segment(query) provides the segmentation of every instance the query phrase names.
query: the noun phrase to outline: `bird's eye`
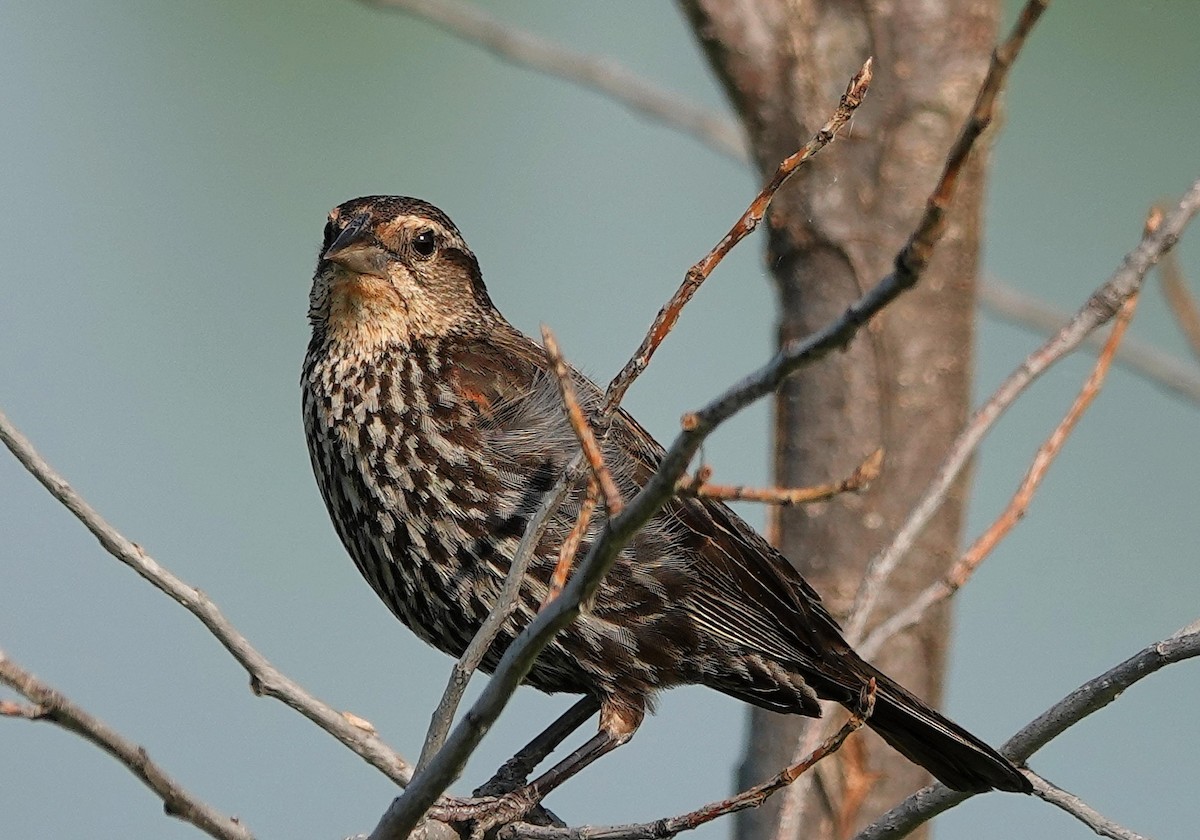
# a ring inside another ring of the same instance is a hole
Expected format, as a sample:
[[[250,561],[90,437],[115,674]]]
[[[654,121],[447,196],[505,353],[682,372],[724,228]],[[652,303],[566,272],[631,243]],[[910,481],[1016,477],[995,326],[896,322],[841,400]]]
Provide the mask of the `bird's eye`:
[[[417,255],[423,258],[429,258],[435,253],[437,246],[436,236],[433,230],[426,228],[416,233],[412,240],[412,248]]]

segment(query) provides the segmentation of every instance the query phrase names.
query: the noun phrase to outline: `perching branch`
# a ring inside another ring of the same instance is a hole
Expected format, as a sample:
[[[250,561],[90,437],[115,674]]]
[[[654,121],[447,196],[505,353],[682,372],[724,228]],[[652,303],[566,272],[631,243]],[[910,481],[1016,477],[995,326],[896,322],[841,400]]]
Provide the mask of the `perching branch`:
[[[758,225],[774,194],[802,163],[834,139],[834,134],[849,118],[867,93],[871,76],[870,60],[851,80],[833,116],[803,149],[785,161],[727,235],[687,275],[682,285],[659,314],[636,353],[607,388],[601,420],[616,410],[623,396],[677,320],[679,312],[725,255]],[[558,480],[534,514],[515,554],[499,601],[457,665],[432,721],[420,764],[423,777],[432,755],[448,745],[447,734],[468,679],[514,606],[519,593],[520,580],[551,518],[565,499],[571,486],[585,474],[586,462],[581,452]],[[446,758],[430,781],[422,785],[412,799],[408,794],[395,802],[373,832],[372,838],[402,837],[460,773],[462,765],[541,650],[557,630],[573,619],[578,602],[565,611],[554,610],[541,632],[546,634],[531,654],[515,658],[510,668],[522,669],[509,689],[503,688],[498,671],[474,708],[479,709],[486,699],[498,705],[488,707],[486,723],[475,722],[469,714],[455,731],[461,733],[455,749],[463,754]],[[843,333],[847,341],[857,324],[846,324]],[[550,605],[539,614],[538,621],[552,613]],[[505,661],[520,645],[514,643],[505,655]],[[686,461],[673,480],[686,468]],[[478,656],[467,659],[474,649]],[[631,539],[636,528],[623,539]]]
[[[1039,749],[1075,724],[1109,704],[1135,683],[1166,666],[1200,655],[1200,620],[1164,640],[1151,645],[1105,673],[1085,683],[1034,720],[1006,742],[1000,751],[1013,762],[1023,763]],[[925,822],[966,799],[971,795],[954,791],[935,783],[914,794],[859,833],[854,840],[898,840]]]
[[[235,818],[222,814],[184,788],[151,759],[145,749],[133,743],[21,667],[0,650],[0,683],[8,686],[36,705],[32,707],[9,703],[2,704],[6,715],[23,717],[30,720],[50,722],[85,739],[116,759],[162,800],[165,813],[195,826],[217,840],[253,840],[253,834]]]
[[[252,690],[257,694],[274,697],[300,713],[400,785],[407,784],[413,773],[412,766],[378,737],[375,732],[314,697],[277,669],[241,635],[211,600],[161,566],[140,547],[119,533],[39,455],[32,445],[0,410],[0,439],[28,471],[92,533],[109,553],[192,613],[243,667],[250,674]]]
[[[920,620],[932,606],[949,598],[963,586],[983,561],[1024,515],[1045,475],[1083,414],[1098,395],[1136,307],[1139,293],[1135,290],[1134,294],[1124,303],[1116,318],[1114,326],[1096,364],[1069,410],[1049,437],[1038,450],[1023,481],[1005,509],[993,523],[951,567],[943,579],[934,582],[924,590],[908,605],[877,626],[857,648],[861,655],[869,659],[877,654],[884,643]]]
[[[875,682],[873,678],[863,689],[856,709],[839,729],[801,760],[786,768],[769,780],[728,798],[711,803],[688,813],[647,823],[600,827],[558,828],[534,826],[523,823],[509,826],[499,832],[501,840],[611,840],[662,840],[699,827],[715,819],[749,808],[758,807],[777,791],[791,784],[821,760],[839,749],[848,737],[866,722],[873,710],[875,698]]]

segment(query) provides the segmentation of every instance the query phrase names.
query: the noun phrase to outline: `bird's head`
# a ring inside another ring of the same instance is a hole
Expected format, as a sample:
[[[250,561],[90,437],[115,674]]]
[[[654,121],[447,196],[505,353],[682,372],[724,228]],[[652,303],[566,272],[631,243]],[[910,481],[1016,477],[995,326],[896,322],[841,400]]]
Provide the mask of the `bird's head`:
[[[309,317],[315,331],[330,339],[363,345],[404,344],[486,326],[496,315],[484,286],[478,262],[452,221],[440,209],[419,199],[393,196],[368,196],[345,202],[329,213],[310,297]]]

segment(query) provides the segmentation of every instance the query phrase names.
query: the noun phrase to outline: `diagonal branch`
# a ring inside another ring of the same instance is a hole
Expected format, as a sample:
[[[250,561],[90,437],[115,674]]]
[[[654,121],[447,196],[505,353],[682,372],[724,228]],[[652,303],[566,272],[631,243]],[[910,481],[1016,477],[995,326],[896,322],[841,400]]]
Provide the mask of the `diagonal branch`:
[[[1200,621],[1196,621],[1164,640],[1151,645],[1103,674],[1085,683],[1034,720],[1006,742],[1000,751],[1013,762],[1023,763],[1038,750],[1072,726],[1112,702],[1135,683],[1166,666],[1200,655]],[[969,798],[972,794],[960,793],[935,783],[914,794],[860,832],[853,840],[898,840],[937,815]]]
[[[1200,368],[1130,335],[1123,341],[1116,357],[1117,364],[1173,395],[1200,404]],[[1072,313],[1056,308],[1037,298],[996,282],[982,282],[978,285],[980,308],[1012,323],[1035,330],[1045,335],[1055,335],[1072,317]],[[1081,345],[1097,353],[1102,349],[1106,337],[1102,329],[1087,338]]]
[[[253,840],[253,834],[235,818],[222,814],[184,788],[151,759],[145,749],[132,742],[21,667],[0,650],[0,681],[37,705],[33,708],[21,707],[21,717],[50,722],[87,740],[120,762],[162,800],[165,813],[191,824],[218,840]]]
[[[972,417],[952,446],[925,494],[887,547],[872,559],[856,597],[854,608],[845,627],[852,644],[860,639],[873,609],[889,577],[930,519],[945,499],[950,487],[995,422],[1027,387],[1052,365],[1077,347],[1092,332],[1112,318],[1126,301],[1141,288],[1147,272],[1177,241],[1185,227],[1200,208],[1200,179],[1187,191],[1177,207],[1166,216],[1158,229],[1144,233],[1139,245],[1127,254],[1121,266],[1092,295],[1075,317],[1022,363]]]
[[[858,647],[860,654],[867,658],[874,656],[886,641],[918,622],[932,606],[949,598],[963,586],[987,556],[1025,514],[1048,469],[1058,455],[1079,420],[1098,394],[1136,307],[1138,295],[1137,291],[1122,305],[1100,357],[1069,410],[1049,437],[1038,450],[1024,479],[1003,512],[993,523],[953,565],[943,578],[931,584],[908,605],[877,626]]]
[[[745,141],[738,123],[704,107],[686,102],[678,95],[652,84],[610,58],[584,54],[499,21],[474,5],[453,0],[363,0],[367,5],[405,12],[437,25],[465,41],[475,44],[516,65],[526,67],[600,93],[640,114],[693,137],[723,155],[744,161],[749,159]]]
[[[256,694],[274,697],[300,713],[400,785],[407,784],[413,773],[411,765],[370,730],[354,723],[350,718],[316,698],[273,666],[234,626],[209,598],[162,567],[138,545],[128,540],[114,528],[38,454],[32,445],[0,410],[0,439],[27,470],[97,538],[105,550],[193,614],[250,675],[252,689]]]

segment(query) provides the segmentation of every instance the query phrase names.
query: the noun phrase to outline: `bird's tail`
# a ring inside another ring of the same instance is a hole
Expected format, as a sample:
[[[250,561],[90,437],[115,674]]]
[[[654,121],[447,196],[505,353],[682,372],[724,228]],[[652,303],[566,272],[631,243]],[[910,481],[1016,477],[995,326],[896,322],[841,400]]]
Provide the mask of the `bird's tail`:
[[[983,792],[994,788],[1012,792],[1031,793],[1031,782],[1010,762],[989,746],[927,705],[873,667],[863,663],[869,675],[875,677],[877,686],[874,710],[867,723],[893,747],[912,761],[922,766],[949,788],[965,792]]]

